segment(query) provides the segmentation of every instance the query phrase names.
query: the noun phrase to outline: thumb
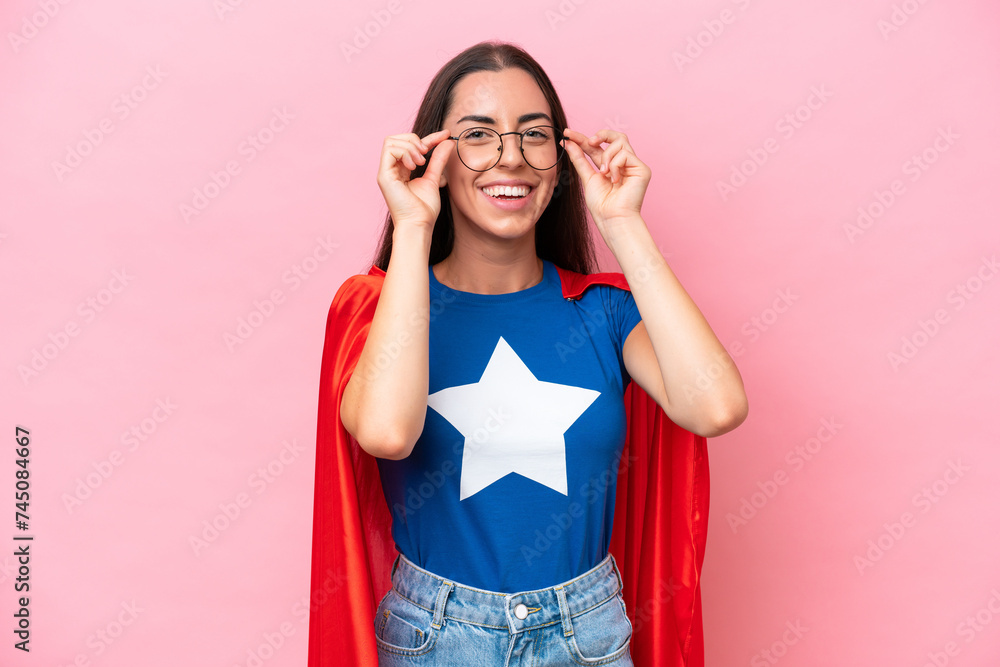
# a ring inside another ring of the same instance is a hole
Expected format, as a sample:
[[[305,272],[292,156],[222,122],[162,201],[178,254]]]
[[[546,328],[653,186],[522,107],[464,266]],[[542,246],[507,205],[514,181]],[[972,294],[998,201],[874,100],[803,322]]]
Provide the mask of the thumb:
[[[439,188],[447,185],[447,180],[443,173],[446,164],[455,148],[452,140],[446,139],[434,148],[432,154],[424,174],[435,186]]]
[[[566,152],[569,156],[571,161],[584,183],[586,183],[589,177],[596,172],[588,160],[586,155],[577,143],[567,138],[564,143]]]

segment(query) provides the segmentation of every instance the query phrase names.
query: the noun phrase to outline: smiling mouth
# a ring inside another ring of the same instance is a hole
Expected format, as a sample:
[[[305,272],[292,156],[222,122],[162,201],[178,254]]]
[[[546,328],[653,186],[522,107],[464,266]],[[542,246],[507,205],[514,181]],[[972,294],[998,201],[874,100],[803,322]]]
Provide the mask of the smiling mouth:
[[[488,196],[502,201],[507,200],[516,200],[525,198],[531,192],[532,188],[528,186],[486,186],[479,189]]]

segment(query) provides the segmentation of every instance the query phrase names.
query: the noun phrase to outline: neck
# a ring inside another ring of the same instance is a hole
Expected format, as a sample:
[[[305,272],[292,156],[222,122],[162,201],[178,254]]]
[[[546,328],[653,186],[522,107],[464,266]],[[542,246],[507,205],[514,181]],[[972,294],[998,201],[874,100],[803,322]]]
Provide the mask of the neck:
[[[433,266],[435,277],[444,285],[455,290],[480,294],[505,294],[524,290],[536,285],[543,279],[544,269],[542,261],[535,253],[534,236],[532,232],[524,238],[489,247],[473,247],[456,239],[452,251],[446,259]]]

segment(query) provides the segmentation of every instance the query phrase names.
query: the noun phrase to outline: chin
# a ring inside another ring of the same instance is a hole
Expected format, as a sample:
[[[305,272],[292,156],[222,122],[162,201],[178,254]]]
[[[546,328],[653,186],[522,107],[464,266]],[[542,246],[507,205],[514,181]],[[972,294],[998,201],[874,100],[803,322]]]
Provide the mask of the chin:
[[[471,221],[479,229],[493,236],[506,239],[515,239],[520,238],[529,233],[533,233],[538,217],[530,217],[523,214],[514,215],[510,214],[503,216],[489,211],[487,214]]]

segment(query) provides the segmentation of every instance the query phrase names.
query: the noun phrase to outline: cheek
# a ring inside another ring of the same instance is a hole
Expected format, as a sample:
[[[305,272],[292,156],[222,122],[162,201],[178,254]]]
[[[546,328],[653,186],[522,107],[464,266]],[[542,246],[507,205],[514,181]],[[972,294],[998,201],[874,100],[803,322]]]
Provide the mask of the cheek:
[[[556,190],[558,187],[559,179],[556,177],[545,182],[545,196],[546,200],[543,206],[543,208],[549,204],[553,198]]]

